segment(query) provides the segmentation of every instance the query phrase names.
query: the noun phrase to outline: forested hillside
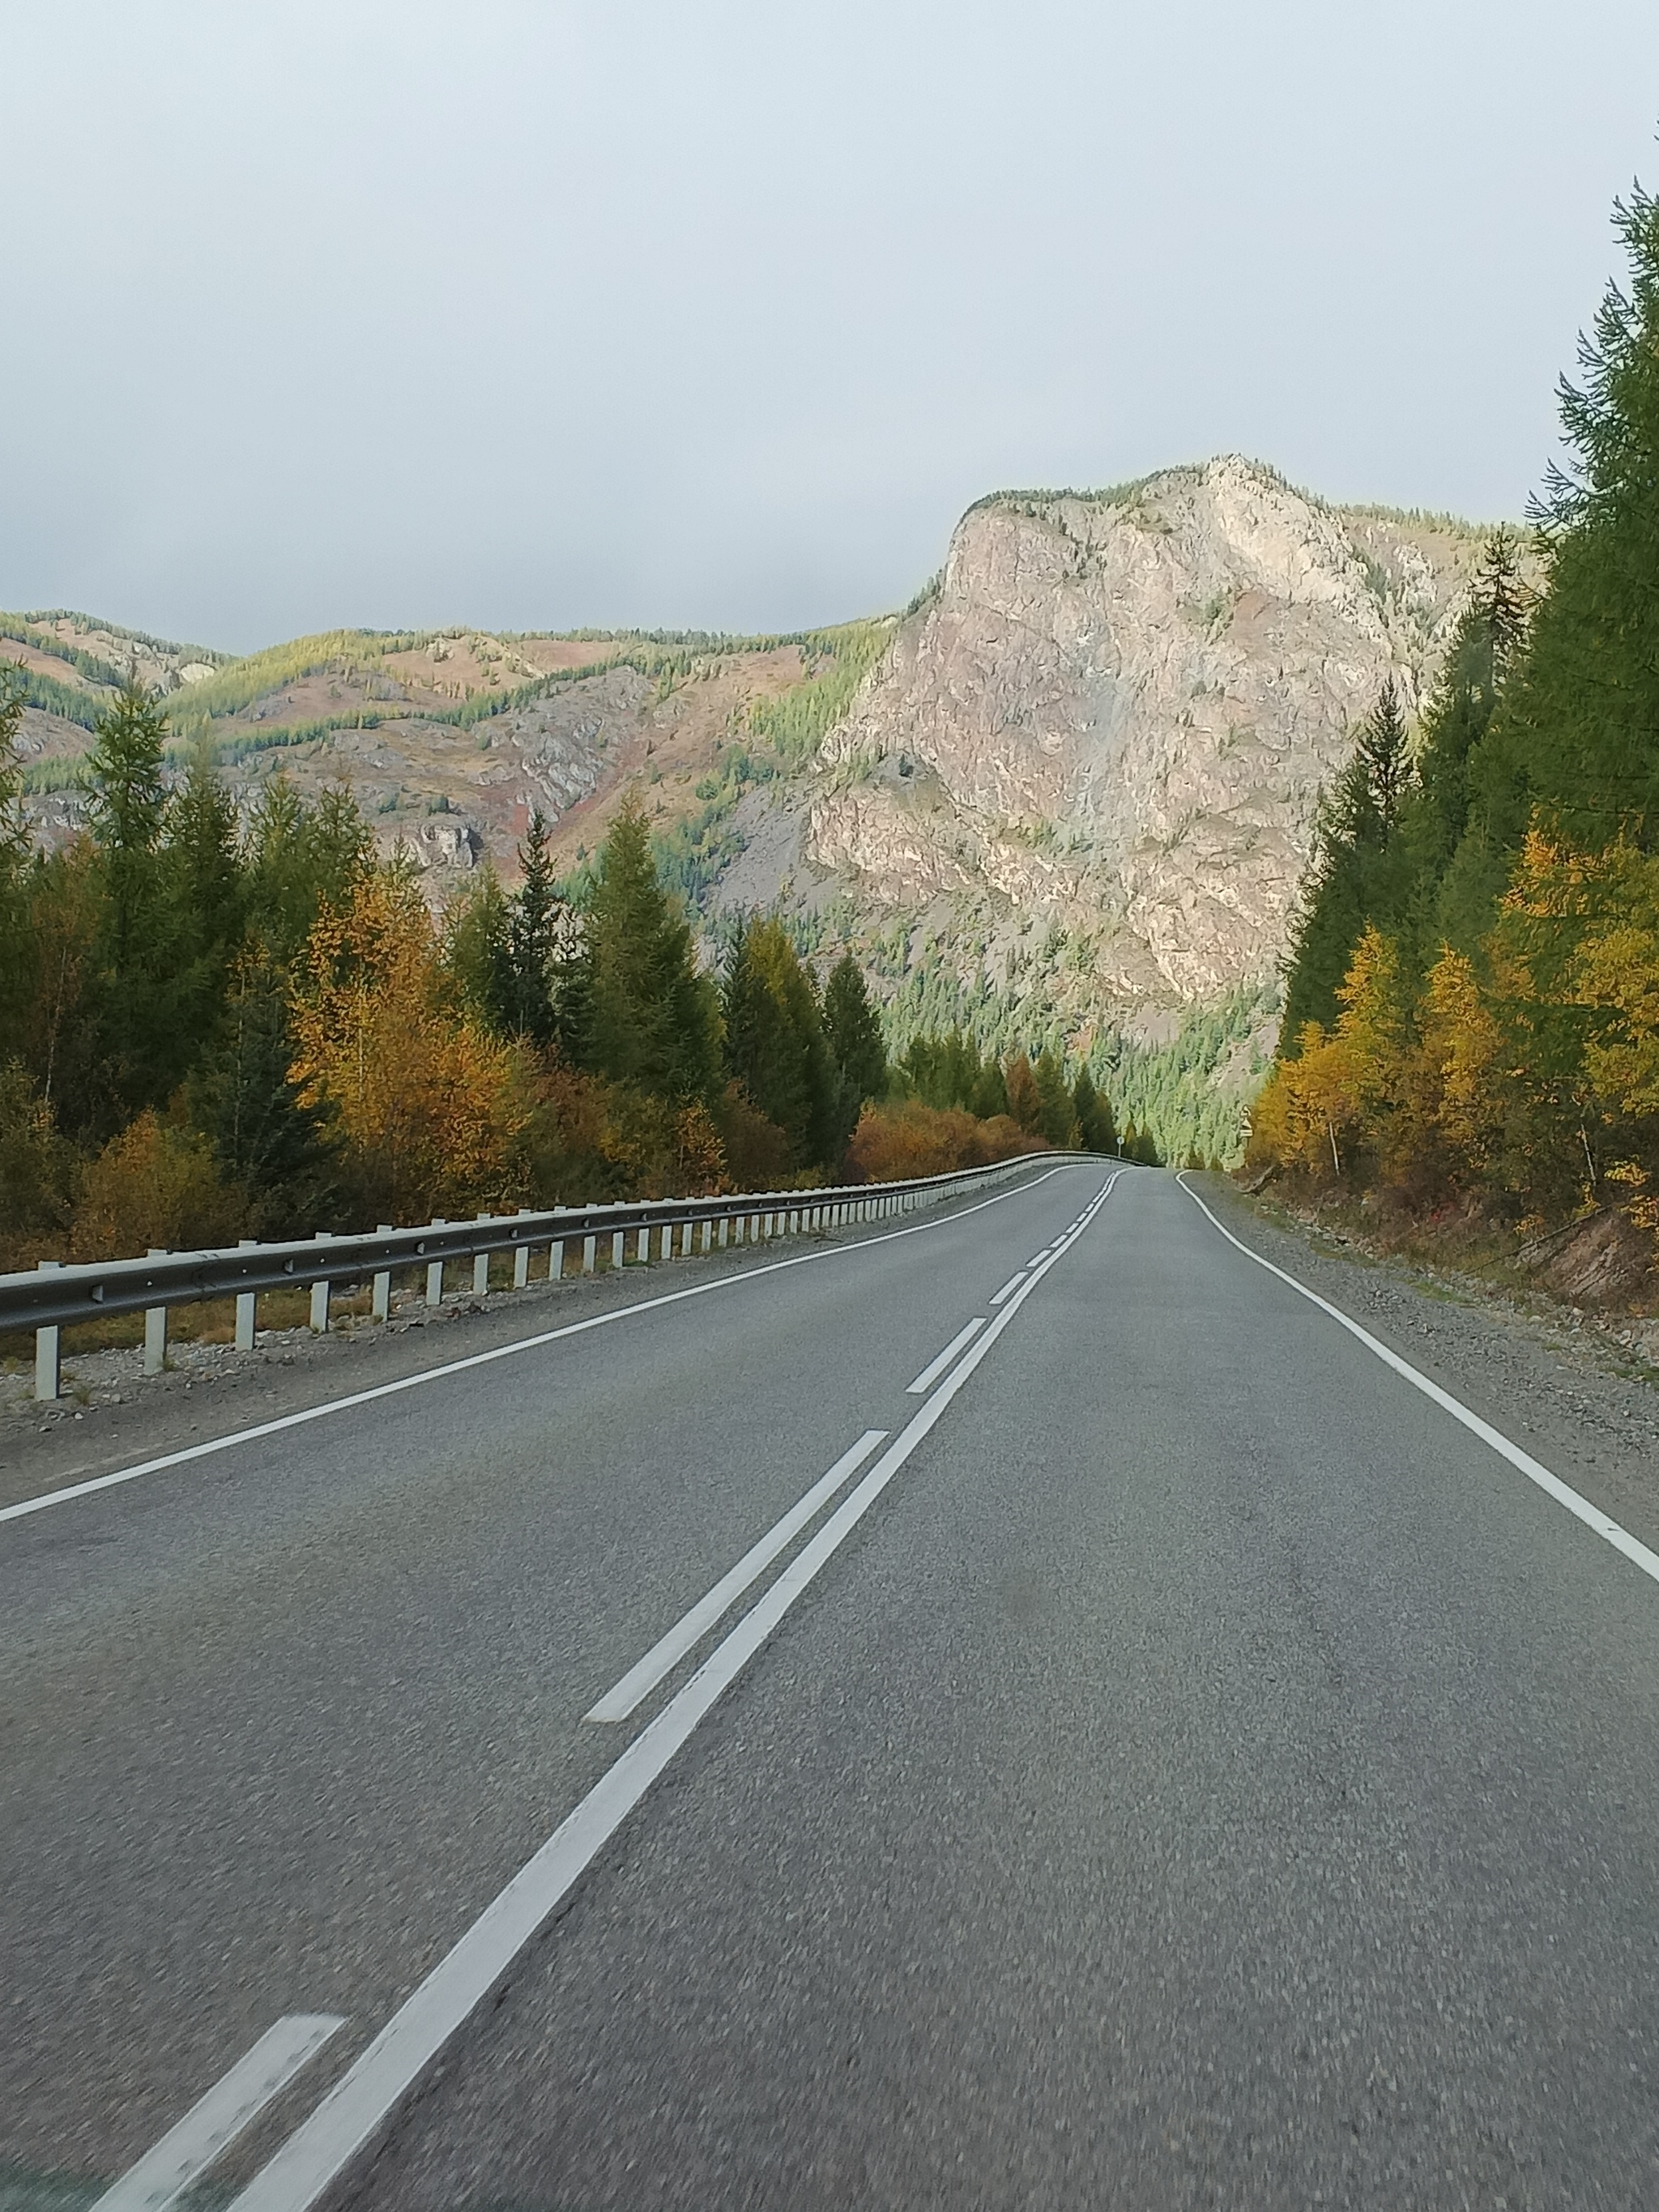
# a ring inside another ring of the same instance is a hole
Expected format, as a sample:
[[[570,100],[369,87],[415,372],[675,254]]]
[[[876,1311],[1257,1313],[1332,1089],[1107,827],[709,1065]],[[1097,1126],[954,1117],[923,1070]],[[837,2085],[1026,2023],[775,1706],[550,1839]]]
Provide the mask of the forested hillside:
[[[434,913],[406,856],[381,857],[351,793],[337,786],[310,802],[277,775],[241,816],[207,742],[198,739],[183,777],[168,781],[169,703],[134,678],[100,714],[84,769],[85,830],[47,852],[29,839],[14,739],[24,687],[13,680],[0,708],[0,1266],[277,1236],[537,1202],[872,1179],[990,1160],[1054,1141],[1110,1145],[1113,1132],[1086,1079],[1015,1055],[994,1099],[968,1111],[891,1070],[861,971],[844,955],[819,977],[778,921],[752,915],[732,923],[715,969],[700,962],[684,902],[661,870],[641,793],[629,791],[577,882],[560,881],[539,811],[526,824],[514,890],[482,867]]]
[[[1451,1208],[1531,1235],[1601,1211],[1647,1236],[1659,1228],[1659,204],[1638,191],[1615,214],[1631,270],[1627,287],[1611,286],[1560,402],[1568,466],[1552,471],[1534,506],[1544,568],[1536,589],[1525,584],[1512,536],[1490,541],[1447,668],[1413,737],[1393,689],[1384,687],[1354,760],[1329,799],[1288,976],[1285,1043],[1254,1116],[1251,1160],[1324,1188],[1381,1194],[1420,1217]]]

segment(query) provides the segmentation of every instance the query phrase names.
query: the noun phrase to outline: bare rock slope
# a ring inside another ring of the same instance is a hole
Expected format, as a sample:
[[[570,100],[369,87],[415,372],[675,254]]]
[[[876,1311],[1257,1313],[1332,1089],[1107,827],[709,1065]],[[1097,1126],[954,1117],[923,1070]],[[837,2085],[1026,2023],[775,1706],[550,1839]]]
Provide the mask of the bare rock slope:
[[[949,939],[999,988],[1038,987],[1086,1028],[1102,1016],[1145,1027],[1148,1018],[1271,976],[1279,961],[1310,848],[1318,793],[1350,757],[1356,728],[1391,675],[1412,707],[1437,673],[1480,550],[1479,533],[1452,521],[1330,507],[1296,491],[1262,466],[1228,457],[1103,495],[997,495],[972,508],[957,529],[936,596],[904,623],[842,723],[827,735],[811,775],[805,859],[854,889],[861,907],[931,915],[935,939]]]
[[[331,632],[234,660],[60,613],[0,617],[0,651],[35,688],[21,739],[35,832],[48,844],[72,835],[85,814],[78,760],[124,669],[138,668],[167,697],[180,742],[209,732],[246,811],[278,772],[306,793],[349,782],[386,851],[400,850],[424,869],[436,904],[488,856],[507,878],[532,806],[553,822],[556,864],[575,868],[599,841],[625,789],[641,787],[673,877],[713,928],[721,910],[781,905],[825,957],[852,946],[892,1007],[895,1036],[963,1019],[996,1048],[1063,1040],[1072,1050],[1170,1040],[1186,1015],[1267,981],[1279,968],[1309,854],[1319,793],[1350,757],[1356,728],[1391,675],[1413,707],[1437,673],[1480,547],[1480,532],[1449,520],[1327,506],[1261,465],[1229,456],[1102,493],[1002,493],[978,502],[957,526],[939,584],[905,615],[778,640]],[[1218,1043],[1217,1081],[1247,1090],[1272,1032],[1267,999]]]

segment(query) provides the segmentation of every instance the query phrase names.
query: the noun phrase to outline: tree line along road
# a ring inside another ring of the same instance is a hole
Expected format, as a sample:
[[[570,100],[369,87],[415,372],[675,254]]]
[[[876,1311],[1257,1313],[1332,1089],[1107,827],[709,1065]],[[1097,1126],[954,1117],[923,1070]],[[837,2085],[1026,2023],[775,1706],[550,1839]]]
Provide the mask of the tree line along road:
[[[155,2206],[194,2179],[197,2203],[418,2208],[1646,2204],[1659,2200],[1655,2045],[1659,1561],[1621,1530],[1249,1255],[1167,1175],[1079,1162],[894,1231],[763,1254],[690,1299],[702,1261],[641,1280],[637,1309],[0,1525],[5,1817],[0,1837],[0,2207]]]

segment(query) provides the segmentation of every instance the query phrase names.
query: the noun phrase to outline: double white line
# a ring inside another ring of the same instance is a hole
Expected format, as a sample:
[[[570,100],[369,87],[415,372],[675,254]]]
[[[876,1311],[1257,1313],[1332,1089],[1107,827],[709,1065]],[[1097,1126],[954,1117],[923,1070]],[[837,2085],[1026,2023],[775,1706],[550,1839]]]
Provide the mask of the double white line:
[[[354,2156],[374,2137],[456,2031],[495,1985],[574,1884],[932,1430],[1033,1289],[1091,1224],[1118,1179],[1114,1176],[898,1434],[834,1514],[440,1962],[293,2136],[235,2201],[229,2212],[307,2212]],[[608,1718],[626,1697],[629,1711],[778,1553],[884,1432],[870,1431],[593,1711],[589,1718]]]

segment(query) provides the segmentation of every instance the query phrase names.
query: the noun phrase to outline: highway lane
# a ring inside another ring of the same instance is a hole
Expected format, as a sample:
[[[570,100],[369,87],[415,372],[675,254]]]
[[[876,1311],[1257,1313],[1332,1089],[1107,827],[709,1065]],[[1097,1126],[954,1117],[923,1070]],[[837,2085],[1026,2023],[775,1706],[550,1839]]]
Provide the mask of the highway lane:
[[[1659,1589],[1321,1313],[1227,1245],[1167,1177],[1128,1177],[876,1505],[586,1878],[349,2194],[362,2212],[544,2207],[1620,2206],[1658,2203]]]
[[[0,1526],[0,2167],[17,2191],[50,2173],[83,2196],[139,2158],[276,2021],[294,2014],[343,2014],[347,2023],[238,2150],[245,2167],[303,2111],[617,1753],[616,1731],[583,1723],[591,1704],[866,1430],[899,1430],[919,1404],[905,1386],[1031,1255],[1050,1244],[1104,1181],[1093,1166],[1049,1171],[999,1201],[907,1224],[917,1233],[864,1240],[550,1343]],[[702,1280],[695,1260],[641,1277],[641,1297]]]

